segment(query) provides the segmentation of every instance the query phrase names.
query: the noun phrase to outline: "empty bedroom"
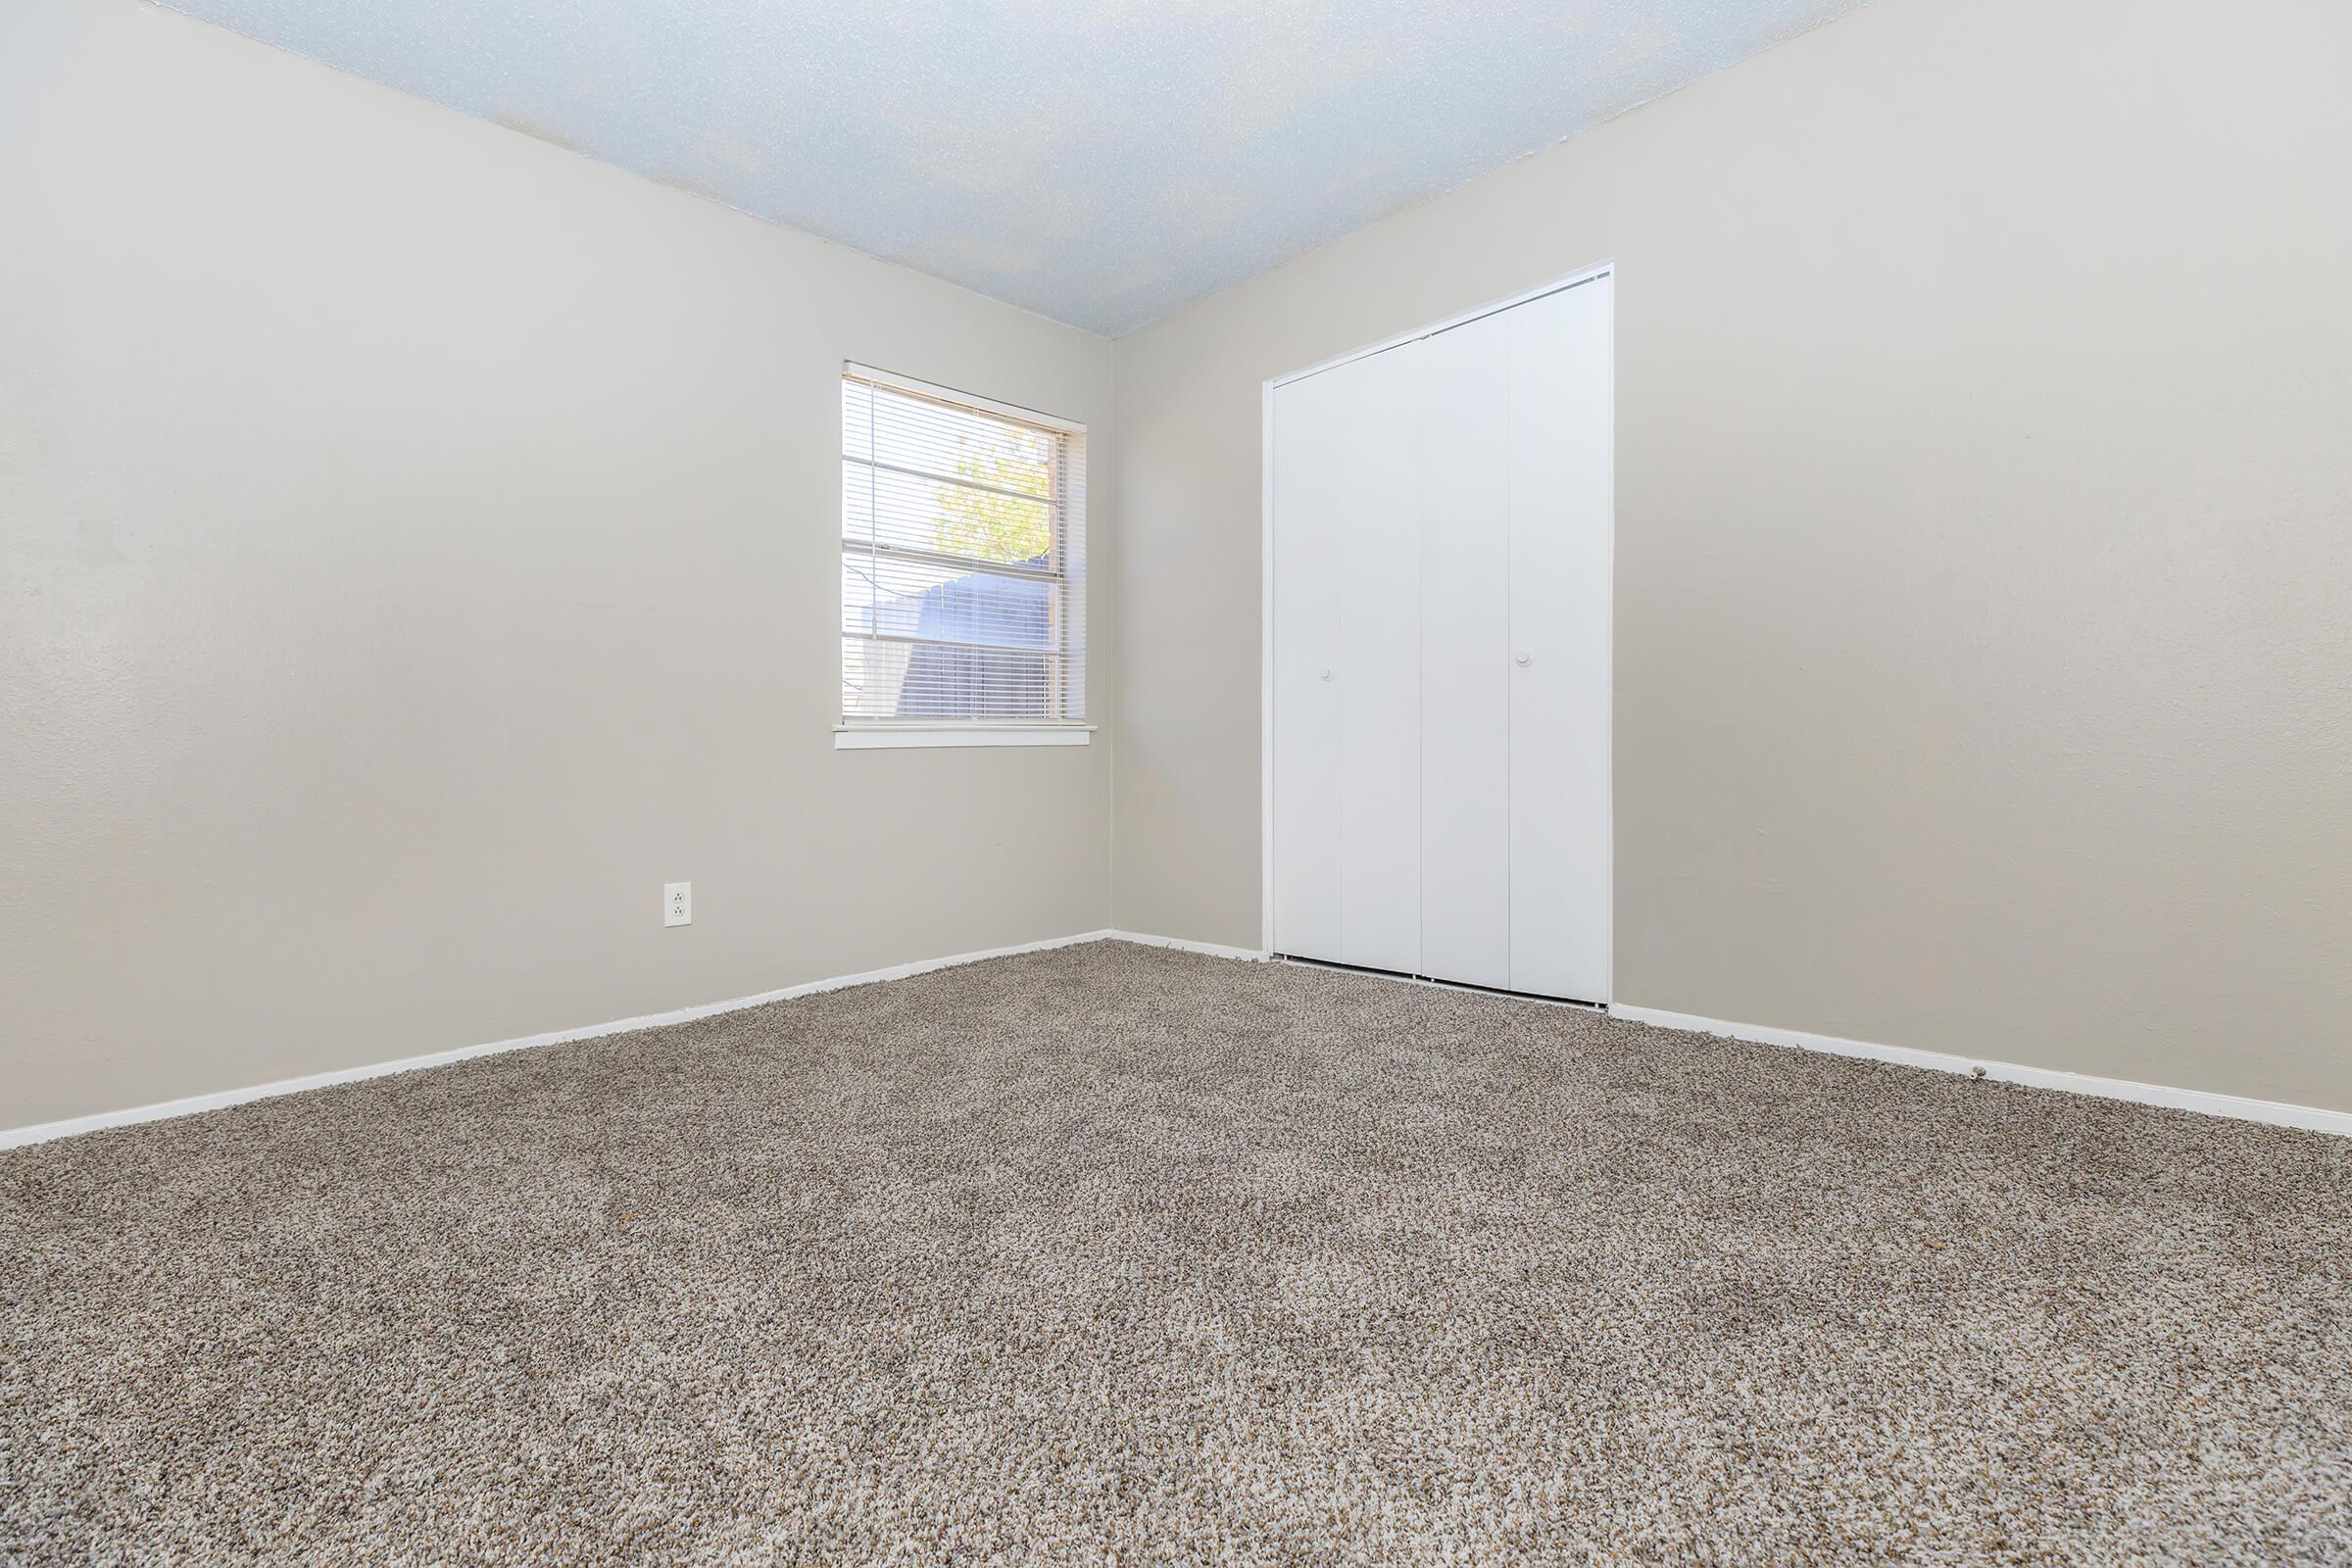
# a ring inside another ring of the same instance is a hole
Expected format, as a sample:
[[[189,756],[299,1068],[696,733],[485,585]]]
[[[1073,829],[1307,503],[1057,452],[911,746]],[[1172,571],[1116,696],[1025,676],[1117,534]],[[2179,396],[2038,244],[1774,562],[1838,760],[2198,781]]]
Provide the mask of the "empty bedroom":
[[[0,0],[0,1565],[2352,1565],[2352,9],[2335,0]]]

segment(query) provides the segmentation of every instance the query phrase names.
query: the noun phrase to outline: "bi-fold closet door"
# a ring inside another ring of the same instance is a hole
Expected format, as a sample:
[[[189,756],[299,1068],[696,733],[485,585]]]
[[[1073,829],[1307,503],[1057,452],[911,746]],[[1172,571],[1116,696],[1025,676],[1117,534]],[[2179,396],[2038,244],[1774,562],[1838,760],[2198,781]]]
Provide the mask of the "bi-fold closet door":
[[[1607,1001],[1610,965],[1611,309],[1606,275],[1276,387],[1271,407],[1271,898],[1276,952],[1543,995]]]
[[[1273,474],[1274,711],[1278,716],[1274,798],[1275,896],[1281,952],[1409,973],[1418,971],[1421,943],[1420,872],[1419,460],[1411,434],[1412,362],[1392,352],[1278,388],[1274,413],[1278,456]]]

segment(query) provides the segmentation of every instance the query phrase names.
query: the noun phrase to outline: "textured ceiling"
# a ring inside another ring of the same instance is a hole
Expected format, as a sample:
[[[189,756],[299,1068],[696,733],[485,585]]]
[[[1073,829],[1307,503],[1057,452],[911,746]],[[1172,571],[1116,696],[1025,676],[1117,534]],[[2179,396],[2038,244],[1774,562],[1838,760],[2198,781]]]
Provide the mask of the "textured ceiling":
[[[1101,333],[1118,334],[1852,9],[1862,0],[172,0],[180,10],[247,35]]]

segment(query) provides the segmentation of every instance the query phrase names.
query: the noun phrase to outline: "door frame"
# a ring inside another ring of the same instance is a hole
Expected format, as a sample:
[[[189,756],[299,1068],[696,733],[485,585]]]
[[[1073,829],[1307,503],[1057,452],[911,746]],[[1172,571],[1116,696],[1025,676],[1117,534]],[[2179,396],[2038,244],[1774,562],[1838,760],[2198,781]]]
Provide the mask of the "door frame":
[[[1275,422],[1274,396],[1277,388],[1616,273],[1616,263],[1605,259],[1544,284],[1266,380],[1261,383],[1261,610],[1260,639],[1261,778],[1261,953],[1271,956],[1275,947],[1274,742],[1275,729],[1273,645],[1275,593],[1274,566]],[[1611,453],[1609,550],[1611,568],[1610,788],[1608,802],[1609,871],[1611,898],[1610,991],[1614,998],[1614,630],[1616,398],[1614,318],[1612,315],[1610,378]]]

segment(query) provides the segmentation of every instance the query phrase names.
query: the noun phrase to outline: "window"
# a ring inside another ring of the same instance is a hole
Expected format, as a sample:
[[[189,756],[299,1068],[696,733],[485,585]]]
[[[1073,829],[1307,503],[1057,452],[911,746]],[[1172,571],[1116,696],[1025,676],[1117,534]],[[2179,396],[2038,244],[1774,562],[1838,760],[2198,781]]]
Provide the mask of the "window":
[[[976,739],[1084,741],[1084,427],[850,365],[842,382],[842,744],[972,744]]]

